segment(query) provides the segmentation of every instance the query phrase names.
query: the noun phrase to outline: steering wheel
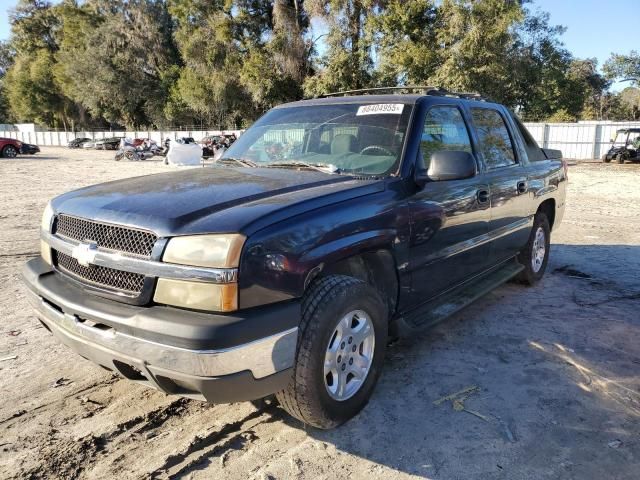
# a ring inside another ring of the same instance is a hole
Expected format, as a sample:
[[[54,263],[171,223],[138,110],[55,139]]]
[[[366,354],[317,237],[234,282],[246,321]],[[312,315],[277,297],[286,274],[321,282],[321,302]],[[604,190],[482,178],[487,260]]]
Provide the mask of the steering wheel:
[[[384,147],[379,145],[370,145],[360,150],[360,155],[364,155],[369,151],[376,151],[374,150],[380,151],[389,156],[393,156],[394,155],[391,151]]]

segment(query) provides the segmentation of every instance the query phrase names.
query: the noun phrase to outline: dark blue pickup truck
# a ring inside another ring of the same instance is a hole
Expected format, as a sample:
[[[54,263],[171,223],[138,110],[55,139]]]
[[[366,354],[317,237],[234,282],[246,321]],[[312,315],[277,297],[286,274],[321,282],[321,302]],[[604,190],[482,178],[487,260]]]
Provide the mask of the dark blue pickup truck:
[[[517,118],[507,108],[475,96],[421,86],[416,93],[347,92],[275,107],[248,129],[214,166],[134,178],[88,187],[54,198],[44,212],[41,231],[42,257],[29,261],[23,270],[31,301],[44,327],[82,356],[129,379],[172,394],[214,402],[257,400],[273,394],[287,412],[310,425],[329,429],[351,418],[367,403],[382,369],[387,339],[433,325],[512,277],[531,285],[543,276],[549,256],[550,232],[559,225],[564,213],[567,169],[559,151],[541,149]]]

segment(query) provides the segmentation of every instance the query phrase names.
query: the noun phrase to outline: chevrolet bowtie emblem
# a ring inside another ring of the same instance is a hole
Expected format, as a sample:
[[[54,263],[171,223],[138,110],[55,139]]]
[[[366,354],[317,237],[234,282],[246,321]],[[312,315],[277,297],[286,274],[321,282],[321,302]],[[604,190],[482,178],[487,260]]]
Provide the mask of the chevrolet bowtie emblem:
[[[79,264],[85,267],[89,267],[94,261],[98,250],[98,247],[96,243],[80,243],[73,248],[72,253],[72,257],[77,260]]]

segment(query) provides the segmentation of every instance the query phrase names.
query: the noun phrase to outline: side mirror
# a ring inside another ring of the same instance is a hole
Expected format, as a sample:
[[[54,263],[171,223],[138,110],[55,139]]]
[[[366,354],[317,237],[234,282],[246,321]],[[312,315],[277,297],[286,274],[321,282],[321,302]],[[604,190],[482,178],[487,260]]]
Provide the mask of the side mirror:
[[[428,170],[420,169],[416,170],[415,180],[418,185],[423,186],[428,181],[438,181],[457,180],[470,178],[476,175],[476,163],[474,157],[471,153],[463,151],[445,151],[434,152],[431,156]]]

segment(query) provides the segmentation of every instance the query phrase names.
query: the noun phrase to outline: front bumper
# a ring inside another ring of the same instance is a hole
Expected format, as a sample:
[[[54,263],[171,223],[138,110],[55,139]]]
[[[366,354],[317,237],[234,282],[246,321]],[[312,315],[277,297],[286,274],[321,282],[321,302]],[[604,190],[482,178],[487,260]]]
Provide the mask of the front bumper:
[[[118,372],[129,379],[169,393],[219,403],[249,400],[263,397],[284,388],[289,380],[295,354],[300,307],[297,302],[268,306],[242,312],[238,315],[219,315],[189,311],[163,306],[142,307],[125,304],[87,294],[82,288],[66,280],[38,257],[28,262],[23,269],[23,276],[28,289],[29,300],[43,324],[63,343],[84,357],[110,370]]]

